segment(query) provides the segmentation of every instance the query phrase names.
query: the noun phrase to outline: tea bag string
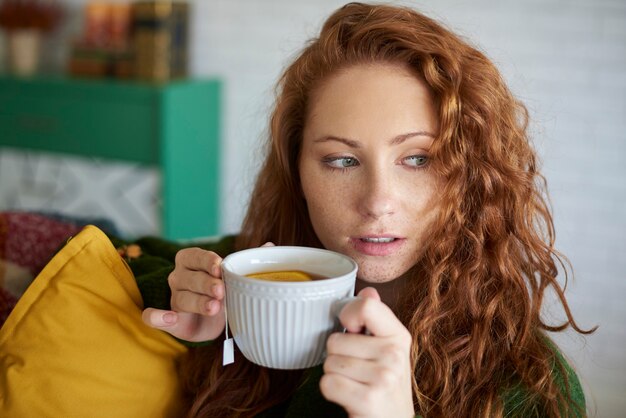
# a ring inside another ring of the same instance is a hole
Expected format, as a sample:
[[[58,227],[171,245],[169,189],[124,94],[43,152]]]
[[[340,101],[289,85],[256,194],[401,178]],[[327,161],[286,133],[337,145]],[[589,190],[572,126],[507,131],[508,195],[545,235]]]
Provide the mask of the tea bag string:
[[[228,328],[228,316],[225,301],[224,299],[224,306],[225,324],[225,339],[227,340],[229,339]]]

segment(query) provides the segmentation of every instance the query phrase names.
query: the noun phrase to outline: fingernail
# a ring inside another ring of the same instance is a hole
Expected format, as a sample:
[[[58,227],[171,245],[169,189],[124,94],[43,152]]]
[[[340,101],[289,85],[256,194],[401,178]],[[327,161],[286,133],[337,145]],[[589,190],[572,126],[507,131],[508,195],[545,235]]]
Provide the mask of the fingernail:
[[[212,285],[212,290],[213,296],[217,298],[222,296],[221,295],[222,291],[221,292],[221,287],[219,284],[216,284]]]
[[[221,275],[221,269],[219,265],[214,265],[211,270],[211,275],[215,277],[220,277]]]
[[[162,318],[165,323],[170,324],[174,323],[176,320],[176,315],[173,313],[165,313]]]
[[[215,302],[211,300],[212,301],[207,302],[205,306],[206,306],[206,311],[210,313],[215,303]]]

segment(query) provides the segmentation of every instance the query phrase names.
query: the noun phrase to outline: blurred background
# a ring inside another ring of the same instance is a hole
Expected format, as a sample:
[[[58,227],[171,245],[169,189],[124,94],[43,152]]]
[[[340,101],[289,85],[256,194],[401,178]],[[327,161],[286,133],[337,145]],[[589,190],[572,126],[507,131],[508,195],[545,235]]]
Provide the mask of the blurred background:
[[[39,26],[40,40],[22,39],[17,49],[24,50],[30,42],[41,44],[35,57],[13,58],[15,22],[7,24],[0,13],[0,188],[0,210],[28,210],[108,219],[127,237],[155,234],[173,238],[191,238],[237,232],[260,161],[260,139],[265,136],[275,83],[282,69],[310,37],[314,37],[325,17],[345,2],[330,0],[236,0],[192,1],[160,11],[158,5],[64,0],[40,23],[27,22],[21,26]],[[555,216],[558,248],[571,260],[575,274],[566,288],[573,314],[583,328],[599,325],[597,332],[585,339],[570,332],[554,336],[578,370],[586,392],[590,417],[624,417],[626,411],[626,255],[626,0],[489,0],[401,1],[430,15],[468,39],[488,55],[500,69],[515,94],[529,106],[532,136],[541,155]],[[196,144],[207,159],[197,159],[198,168],[180,166],[187,141],[195,136],[209,138],[213,145]],[[75,112],[60,111],[51,119],[37,114],[42,99],[53,100],[56,94],[64,107],[70,96],[79,100]],[[185,168],[196,178],[180,195],[170,185],[185,183]],[[79,143],[69,144],[73,128],[86,134]],[[192,207],[198,202],[199,212],[190,215],[176,204]],[[559,320],[562,313],[547,306],[546,316]],[[208,102],[193,95],[193,91],[204,91],[214,99]],[[17,126],[27,131],[21,138]],[[128,54],[133,48],[142,54]]]

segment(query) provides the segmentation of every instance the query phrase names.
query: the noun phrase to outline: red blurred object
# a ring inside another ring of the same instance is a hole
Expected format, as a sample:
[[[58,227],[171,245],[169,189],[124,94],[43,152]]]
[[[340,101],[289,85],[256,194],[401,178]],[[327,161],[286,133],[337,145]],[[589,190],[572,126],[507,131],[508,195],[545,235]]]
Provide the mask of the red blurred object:
[[[127,45],[130,33],[131,11],[131,6],[127,3],[111,3],[109,30],[110,41],[113,47],[123,47]]]
[[[83,42],[88,45],[95,46],[106,45],[108,38],[109,6],[108,3],[92,1],[85,5],[84,12],[84,25]]]
[[[71,43],[71,52],[68,63],[68,70],[73,76],[96,77],[130,78],[133,76],[132,53],[130,44],[131,5],[127,2],[123,3],[109,1],[91,0],[84,5],[84,21],[83,32],[80,37]]]
[[[84,30],[82,42],[87,45],[120,48],[127,46],[129,34],[130,22],[130,4],[126,3],[115,3],[103,1],[91,1],[85,5],[84,12]]]
[[[3,0],[0,4],[0,26],[8,31],[27,29],[35,29],[45,32],[54,30],[63,18],[63,9],[59,3],[55,0]]]

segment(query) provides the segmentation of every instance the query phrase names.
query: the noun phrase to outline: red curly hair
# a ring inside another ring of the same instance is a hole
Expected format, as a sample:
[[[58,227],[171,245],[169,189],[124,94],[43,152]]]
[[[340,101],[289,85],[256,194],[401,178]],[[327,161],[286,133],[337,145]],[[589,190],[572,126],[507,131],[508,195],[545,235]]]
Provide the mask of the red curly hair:
[[[557,264],[568,268],[567,260],[555,250],[553,222],[545,194],[545,181],[538,171],[536,154],[527,135],[527,109],[512,96],[496,68],[485,55],[436,22],[409,8],[351,3],[334,12],[325,23],[318,38],[313,39],[286,70],[278,83],[276,103],[271,119],[268,155],[260,172],[238,243],[239,248],[256,247],[268,241],[281,245],[321,246],[311,224],[301,189],[297,164],[311,94],[324,79],[342,68],[369,63],[397,63],[412,68],[432,90],[439,118],[439,132],[431,150],[432,167],[444,180],[440,211],[419,263],[409,272],[416,277],[396,313],[414,337],[412,348],[413,389],[416,412],[429,417],[503,417],[506,391],[521,386],[525,389],[527,412],[540,411],[542,416],[569,416],[573,403],[569,396],[567,374],[544,331],[560,331],[569,326],[584,334],[573,319],[557,276]],[[235,364],[223,369],[217,345],[190,354],[182,373],[194,400],[189,416],[251,416],[289,398],[301,378],[301,373],[266,370],[239,357]],[[562,325],[550,326],[541,317],[542,299],[549,288],[558,296],[567,319]]]

